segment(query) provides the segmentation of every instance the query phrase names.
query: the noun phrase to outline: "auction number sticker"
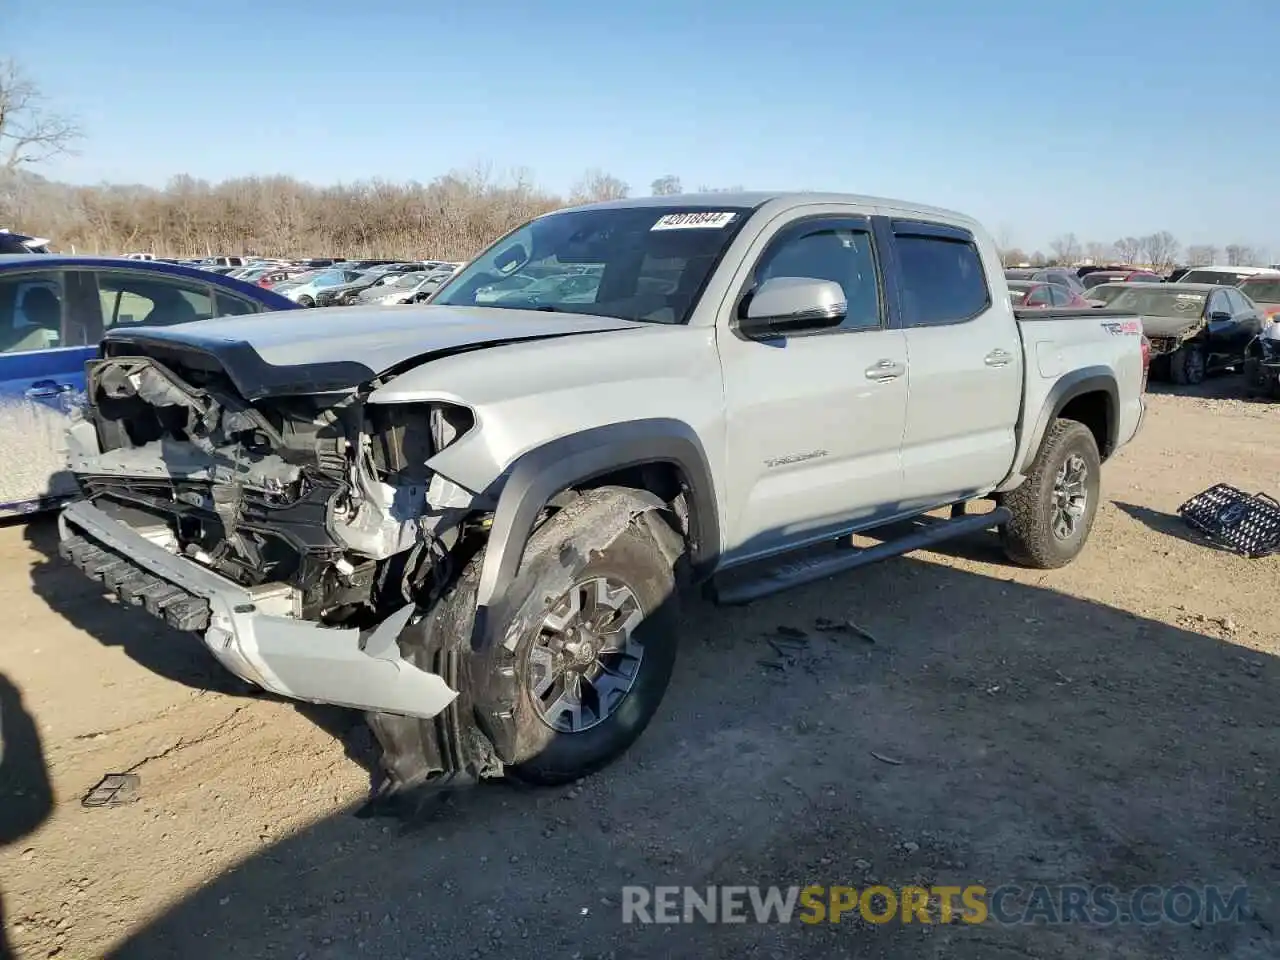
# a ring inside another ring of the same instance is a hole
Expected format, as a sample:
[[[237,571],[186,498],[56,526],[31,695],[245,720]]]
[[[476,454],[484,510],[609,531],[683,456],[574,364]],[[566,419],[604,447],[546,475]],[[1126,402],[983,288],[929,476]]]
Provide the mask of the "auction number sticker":
[[[652,227],[651,231],[683,229],[719,229],[725,227],[734,221],[738,215],[734,212],[719,212],[692,211],[688,212],[668,214],[660,217]]]

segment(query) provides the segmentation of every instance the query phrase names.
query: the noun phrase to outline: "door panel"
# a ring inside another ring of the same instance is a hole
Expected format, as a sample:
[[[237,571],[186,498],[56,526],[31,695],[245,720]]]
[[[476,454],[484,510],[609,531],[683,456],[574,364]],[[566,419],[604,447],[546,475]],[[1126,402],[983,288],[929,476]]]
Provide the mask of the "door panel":
[[[1023,380],[1021,341],[1008,299],[991,298],[982,256],[971,234],[946,225],[893,221],[882,232],[891,233],[911,377],[902,453],[904,502],[921,510],[990,490],[1006,476],[1014,459]]]
[[[726,562],[734,562],[824,536],[827,532],[898,512],[902,486],[901,443],[907,400],[907,354],[904,333],[897,329],[790,339],[779,345],[741,341],[728,333],[719,334],[727,408],[727,442],[732,504]],[[873,373],[881,363],[898,366],[896,379],[880,381]]]
[[[903,331],[889,328],[889,315],[881,295],[881,274],[868,218],[824,214],[780,224],[757,241],[760,253],[739,295],[717,328],[727,411],[726,434],[729,487],[724,561],[731,564],[825,538],[835,532],[897,514],[901,491],[900,449],[906,408],[908,378],[906,346]],[[731,322],[745,309],[757,284],[779,276],[807,277],[840,283],[848,305],[844,323],[832,330],[760,341],[744,339]]]
[[[71,410],[83,400],[85,363],[96,351],[85,344],[84,326],[72,317],[76,276],[54,270],[0,274],[0,463],[0,515],[37,508],[49,499],[73,495],[76,489],[66,461],[66,431]]]

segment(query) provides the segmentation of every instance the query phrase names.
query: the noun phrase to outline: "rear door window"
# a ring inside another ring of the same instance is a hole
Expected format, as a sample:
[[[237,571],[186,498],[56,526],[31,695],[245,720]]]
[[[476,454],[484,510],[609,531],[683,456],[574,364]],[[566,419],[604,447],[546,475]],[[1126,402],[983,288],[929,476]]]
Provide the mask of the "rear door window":
[[[906,233],[911,228],[895,229],[895,245],[901,281],[904,321],[907,326],[922,326],[959,323],[973,319],[990,307],[991,300],[980,256],[973,241],[952,228],[940,227],[936,235]],[[924,230],[934,229],[930,224]]]
[[[122,325],[171,325],[208,318],[214,315],[213,294],[208,285],[158,274],[145,274],[140,272],[103,270],[97,273],[98,289],[103,311],[103,323],[106,328]]]
[[[230,316],[251,314],[261,312],[261,304],[231,294],[224,291],[215,289],[214,293],[215,301],[215,307],[214,316]]]

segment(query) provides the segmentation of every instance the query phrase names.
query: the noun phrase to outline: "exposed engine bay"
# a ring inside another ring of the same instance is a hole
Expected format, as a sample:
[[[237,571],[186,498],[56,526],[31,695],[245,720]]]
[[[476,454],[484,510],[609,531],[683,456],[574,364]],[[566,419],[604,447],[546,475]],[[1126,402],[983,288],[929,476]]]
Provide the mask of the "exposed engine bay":
[[[70,431],[71,465],[86,500],[135,528],[164,529],[165,547],[245,587],[281,582],[297,589],[297,617],[330,625],[368,627],[411,600],[420,601],[445,584],[471,533],[479,544],[489,518],[471,493],[432,475],[425,462],[475,425],[468,408],[445,404],[379,405],[364,400],[380,382],[342,392],[245,400],[211,356],[175,349],[148,356],[110,356],[88,364],[86,418]]]

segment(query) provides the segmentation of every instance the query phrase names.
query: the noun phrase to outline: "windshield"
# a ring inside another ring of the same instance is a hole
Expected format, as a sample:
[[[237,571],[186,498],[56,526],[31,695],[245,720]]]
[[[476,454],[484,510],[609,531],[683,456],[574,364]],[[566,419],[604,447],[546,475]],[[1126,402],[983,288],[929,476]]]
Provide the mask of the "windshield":
[[[1280,302],[1280,277],[1251,278],[1242,282],[1238,287],[1242,292],[1256,303],[1267,303]]]
[[[678,324],[686,322],[708,276],[750,213],[748,208],[697,209],[688,207],[638,206],[591,208],[551,214],[528,223],[490,247],[440,288],[432,302],[436,304],[585,313],[639,321]]]
[[[319,287],[335,285],[347,282],[347,274],[341,271],[322,271],[317,273],[314,277],[310,278],[310,282]]]
[[[1185,283],[1204,283],[1220,285],[1235,285],[1254,275],[1221,270],[1192,270],[1180,277],[1178,282]]]
[[[1088,290],[1088,298],[1092,300],[1097,300],[1109,304],[1121,294],[1126,292],[1129,288],[1115,284],[1103,284]]]
[[[1174,289],[1161,289],[1153,285],[1145,288],[1120,288],[1120,293],[1109,301],[1109,308],[1151,316],[1194,318],[1202,314],[1208,293],[1202,291],[1181,291]],[[1090,295],[1097,295],[1097,289]]]
[[[412,272],[399,275],[395,279],[388,281],[388,286],[400,287],[407,288],[416,286],[424,280],[427,274],[423,272]]]

